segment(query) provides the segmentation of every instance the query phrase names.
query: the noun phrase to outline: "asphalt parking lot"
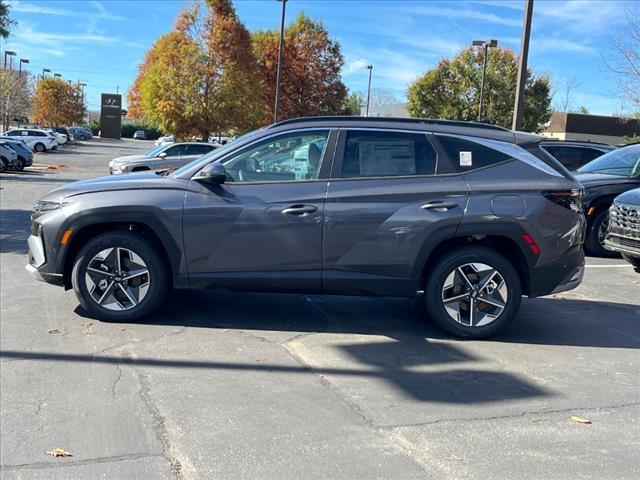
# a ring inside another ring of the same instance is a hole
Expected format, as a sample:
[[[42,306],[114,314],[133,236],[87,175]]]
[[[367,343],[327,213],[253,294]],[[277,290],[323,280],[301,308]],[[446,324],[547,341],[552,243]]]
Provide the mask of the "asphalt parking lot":
[[[1,295],[0,326],[1,477],[5,479],[59,478],[273,479],[333,478],[366,479],[444,478],[451,479],[640,479],[640,276],[620,259],[588,259],[584,283],[575,291],[523,302],[520,318],[505,334],[486,342],[453,340],[420,317],[421,309],[409,300],[238,293],[222,291],[171,293],[160,313],[137,324],[105,323],[84,317],[72,292],[32,280],[24,270],[31,204],[47,191],[73,180],[106,174],[109,159],[146,150],[153,142],[94,140],[35,157],[37,167],[28,172],[2,174],[0,183]],[[56,447],[72,452],[73,457],[55,458],[46,454]],[[572,415],[591,421],[590,425],[571,420]]]

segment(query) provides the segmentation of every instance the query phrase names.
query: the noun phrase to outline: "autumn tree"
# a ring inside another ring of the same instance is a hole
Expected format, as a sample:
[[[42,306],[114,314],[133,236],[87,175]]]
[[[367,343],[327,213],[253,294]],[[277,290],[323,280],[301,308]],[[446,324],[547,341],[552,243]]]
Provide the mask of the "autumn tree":
[[[339,43],[331,39],[322,23],[314,21],[303,13],[285,29],[280,91],[279,119],[303,116],[341,114],[344,110],[344,102],[347,95],[347,90],[341,79],[341,69],[344,62]],[[279,39],[279,32],[273,29],[256,31],[252,35],[254,52],[259,65],[259,76],[263,91],[262,102],[264,114],[264,123],[270,123],[273,118]]]
[[[37,82],[32,104],[33,112],[32,118],[36,121],[43,124],[55,126],[66,125],[71,125],[75,123],[80,123],[83,119],[86,108],[84,101],[83,93],[79,85],[67,82],[59,78],[45,77]]]
[[[257,75],[257,65],[252,54],[250,34],[239,20],[230,0],[207,0],[204,4],[200,2],[188,5],[177,17],[173,31],[159,38],[148,53],[128,94],[129,110],[134,117],[145,119],[165,131],[181,137],[198,134],[205,138],[211,133],[219,133],[231,130],[244,131],[257,127],[260,120],[260,87]]]
[[[9,122],[14,119],[21,121],[29,115],[32,93],[32,87],[28,75],[19,76],[17,71],[13,70],[0,70],[0,120],[5,131],[9,128]]]
[[[473,121],[478,119],[479,96],[484,54],[482,50],[476,51],[470,48],[460,52],[452,59],[442,59],[435,68],[429,70],[409,85],[407,93],[409,114],[414,117],[419,117]],[[512,121],[518,65],[516,55],[509,49],[494,48],[489,50],[484,91],[483,118],[492,123],[510,128]],[[525,81],[523,130],[536,131],[550,118],[550,79],[545,76],[535,76],[529,69]]]

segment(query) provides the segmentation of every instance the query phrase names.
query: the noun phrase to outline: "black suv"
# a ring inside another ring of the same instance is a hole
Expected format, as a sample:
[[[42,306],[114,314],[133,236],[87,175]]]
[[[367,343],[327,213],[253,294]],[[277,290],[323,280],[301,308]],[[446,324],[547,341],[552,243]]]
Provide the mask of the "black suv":
[[[615,149],[615,147],[602,143],[584,141],[547,139],[546,141],[540,143],[540,147],[546,152],[551,155],[570,171],[574,171],[593,160]]]
[[[33,207],[28,269],[36,278],[73,289],[85,310],[101,319],[128,321],[151,313],[161,303],[168,288],[223,288],[240,290],[413,297],[422,291],[429,316],[453,335],[476,338],[491,336],[509,324],[518,312],[522,294],[534,297],[574,288],[583,280],[585,220],[581,208],[581,186],[564,167],[539,149],[544,138],[483,124],[447,121],[350,117],[320,117],[287,120],[248,134],[175,171],[112,176],[76,182],[49,193]]]

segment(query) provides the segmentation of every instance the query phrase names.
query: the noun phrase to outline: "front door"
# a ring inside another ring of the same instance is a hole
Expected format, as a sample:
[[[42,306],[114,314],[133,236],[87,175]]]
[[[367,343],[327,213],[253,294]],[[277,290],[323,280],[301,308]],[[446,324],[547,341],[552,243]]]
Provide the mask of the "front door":
[[[206,185],[191,181],[184,203],[184,239],[191,285],[201,287],[220,287],[260,290],[319,291],[321,282],[321,242],[328,169],[331,161],[328,145],[333,142],[329,130],[307,130],[271,136],[232,153],[221,160],[227,173],[227,179],[223,185]]]
[[[340,132],[336,157],[331,175],[325,207],[325,225],[323,235],[323,288],[325,292],[386,295],[412,295],[420,288],[418,282],[424,262],[423,256],[428,247],[453,236],[463,216],[468,196],[467,185],[442,156],[438,156],[427,134],[423,132],[345,129]]]

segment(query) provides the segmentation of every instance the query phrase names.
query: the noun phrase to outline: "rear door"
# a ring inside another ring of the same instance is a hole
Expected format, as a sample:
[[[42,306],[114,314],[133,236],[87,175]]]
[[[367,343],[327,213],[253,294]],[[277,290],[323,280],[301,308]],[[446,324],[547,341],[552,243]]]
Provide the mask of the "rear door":
[[[411,295],[415,293],[428,249],[442,240],[453,236],[464,213],[468,195],[467,185],[446,159],[440,156],[430,140],[431,136],[425,132],[375,129],[343,129],[340,133],[325,206],[325,227],[323,231],[323,291],[339,293],[370,293],[382,295]]]

